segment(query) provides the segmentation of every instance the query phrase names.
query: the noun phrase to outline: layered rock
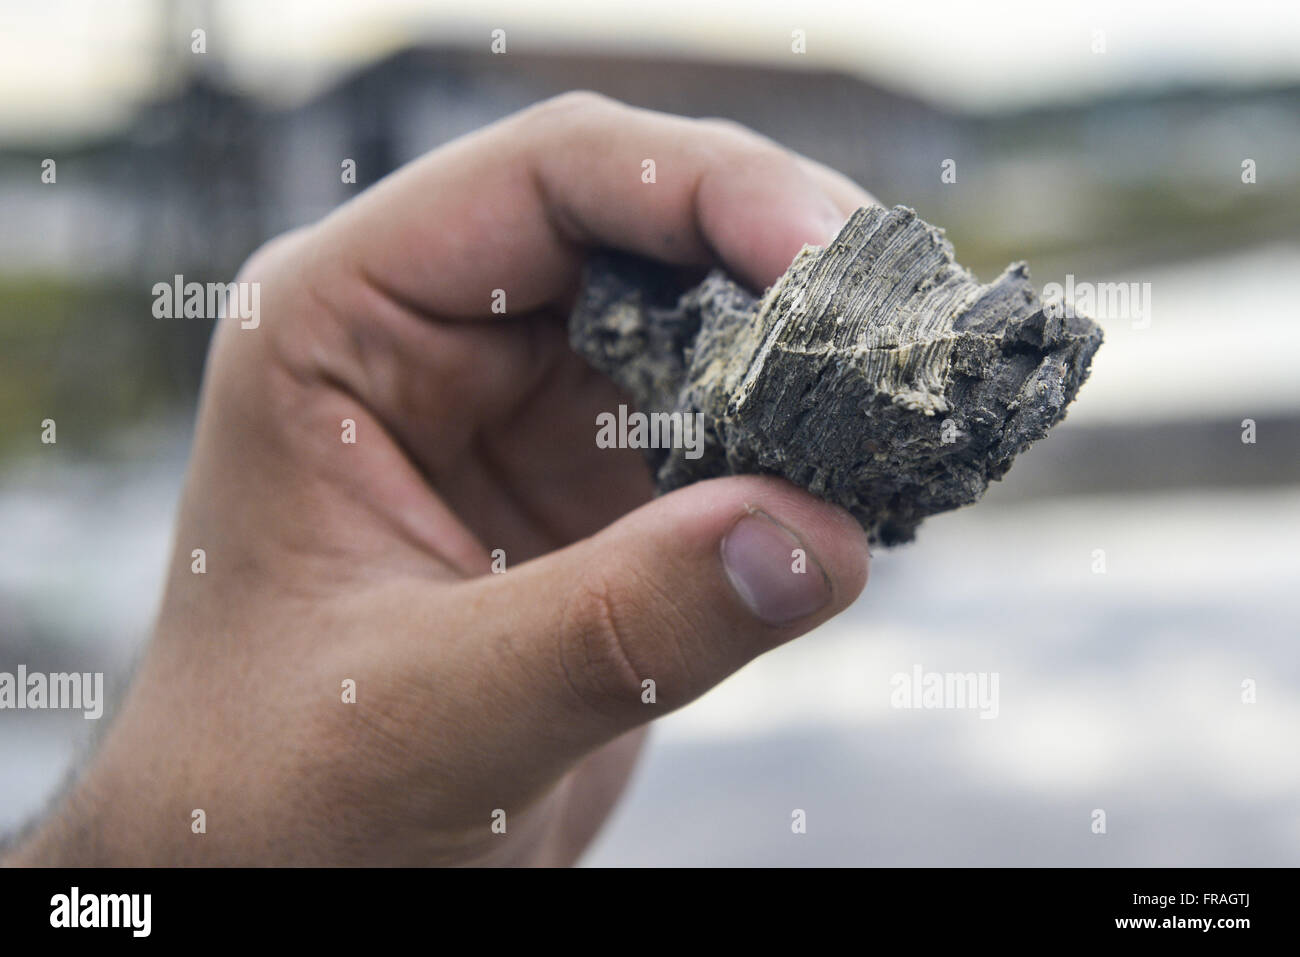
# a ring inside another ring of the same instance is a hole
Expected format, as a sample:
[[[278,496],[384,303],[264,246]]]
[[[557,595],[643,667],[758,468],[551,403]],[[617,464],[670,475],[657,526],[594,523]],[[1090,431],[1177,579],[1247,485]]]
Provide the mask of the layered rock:
[[[828,247],[804,247],[781,278],[758,299],[719,269],[694,286],[684,287],[678,270],[627,254],[601,253],[592,258],[569,325],[572,346],[629,393],[643,412],[704,413],[703,454],[676,448],[646,450],[661,493],[721,474],[777,474],[852,512],[873,539],[888,545],[910,540],[924,517],[976,501],[1010,466],[1016,455],[1061,419],[1086,376],[1103,334],[1092,320],[1046,308],[1031,285],[1024,263],[1011,264],[992,284],[982,285],[957,262],[943,234],[906,207],[858,209]]]

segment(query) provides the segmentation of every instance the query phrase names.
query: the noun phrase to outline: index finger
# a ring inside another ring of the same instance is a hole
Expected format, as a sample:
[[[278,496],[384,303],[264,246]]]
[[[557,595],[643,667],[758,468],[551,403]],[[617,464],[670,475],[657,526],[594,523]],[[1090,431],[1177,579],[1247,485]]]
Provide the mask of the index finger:
[[[433,152],[398,171],[321,223],[330,245],[392,299],[428,315],[456,319],[489,315],[494,290],[506,290],[511,312],[528,311],[560,298],[573,289],[589,246],[610,246],[682,265],[719,261],[758,289],[775,281],[804,243],[825,244],[842,225],[856,199],[847,190],[829,188],[835,182],[828,170],[735,125],[682,118],[630,107],[593,94],[567,94],[506,119]]]

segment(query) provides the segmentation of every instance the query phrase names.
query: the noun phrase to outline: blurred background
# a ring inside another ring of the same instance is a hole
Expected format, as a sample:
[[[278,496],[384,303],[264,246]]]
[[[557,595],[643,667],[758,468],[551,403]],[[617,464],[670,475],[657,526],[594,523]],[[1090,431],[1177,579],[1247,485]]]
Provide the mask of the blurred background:
[[[728,116],[856,178],[887,204],[905,204],[946,229],[961,262],[989,282],[1012,260],[1028,260],[1035,283],[1150,283],[1150,314],[1104,317],[1107,340],[1067,422],[1023,457],[980,506],[928,520],[916,544],[876,555],[865,597],[832,624],[751,666],[699,702],[660,723],[627,798],[587,858],[589,864],[1300,865],[1300,663],[1296,604],[1300,507],[1300,7],[1287,0],[1199,8],[1182,3],[755,2],[662,0],[640,5],[539,2],[9,0],[0,22],[0,671],[106,671],[110,688],[125,682],[156,607],[211,323],[153,319],[151,285],[174,276],[224,282],[263,239],[316,218],[414,156],[538,100],[575,87],[690,116]],[[93,727],[77,713],[0,711],[0,832],[39,811],[89,744]],[[891,708],[891,675],[924,671],[998,673],[1000,714]],[[57,420],[57,445],[39,441],[45,418]],[[357,184],[341,183],[342,159],[356,160]],[[791,833],[793,810],[807,812],[807,834]],[[1093,834],[1094,809],[1106,811],[1107,833]],[[56,182],[41,182],[44,159],[56,160]]]

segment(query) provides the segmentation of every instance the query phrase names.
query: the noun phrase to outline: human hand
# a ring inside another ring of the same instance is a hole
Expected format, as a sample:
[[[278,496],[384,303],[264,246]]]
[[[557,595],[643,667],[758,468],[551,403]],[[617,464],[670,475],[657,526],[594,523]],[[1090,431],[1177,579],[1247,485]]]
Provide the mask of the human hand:
[[[663,116],[580,93],[534,107],[422,157],[313,226],[274,240],[250,259],[238,279],[261,284],[261,324],[254,330],[225,319],[213,340],[166,592],[153,639],[121,711],[80,782],[9,863],[192,864],[333,864],[572,863],[610,810],[635,759],[643,724],[695,698],[756,656],[811,629],[849,605],[867,580],[867,539],[850,516],[775,478],[740,477],[703,482],[657,499],[640,452],[596,448],[596,416],[628,400],[568,349],[565,322],[587,249],[605,244],[684,265],[720,261],[758,288],[773,282],[804,243],[826,243],[853,209],[873,200],[846,179],[730,124]],[[642,183],[642,159],[655,159],[657,183]],[[508,571],[491,575],[493,549],[503,550]],[[807,573],[792,571],[794,548],[806,549]],[[191,573],[191,551],[202,548],[207,571]],[[490,311],[496,289],[506,291],[506,315]],[[195,809],[203,809],[206,833],[192,831]],[[654,680],[655,703],[644,702],[644,680]],[[355,443],[344,442],[344,419],[354,422]],[[355,682],[355,703],[344,702],[344,682]]]

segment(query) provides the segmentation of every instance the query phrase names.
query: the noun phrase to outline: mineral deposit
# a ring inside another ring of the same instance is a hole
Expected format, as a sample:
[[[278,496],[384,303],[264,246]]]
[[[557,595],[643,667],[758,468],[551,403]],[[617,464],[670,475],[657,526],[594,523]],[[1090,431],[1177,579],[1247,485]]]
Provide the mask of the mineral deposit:
[[[859,209],[827,247],[805,246],[785,273],[759,298],[719,269],[689,287],[678,270],[626,254],[603,252],[593,256],[569,324],[572,346],[629,393],[643,413],[703,414],[703,449],[659,448],[646,450],[661,493],[714,476],[754,473],[779,475],[852,512],[873,540],[889,545],[910,540],[925,516],[974,502],[1007,471],[1016,455],[1060,420],[1085,379],[1103,336],[1097,324],[1056,303],[1045,306],[1031,285],[1025,263],[1013,264],[987,286],[957,263],[945,235],[906,207]]]

